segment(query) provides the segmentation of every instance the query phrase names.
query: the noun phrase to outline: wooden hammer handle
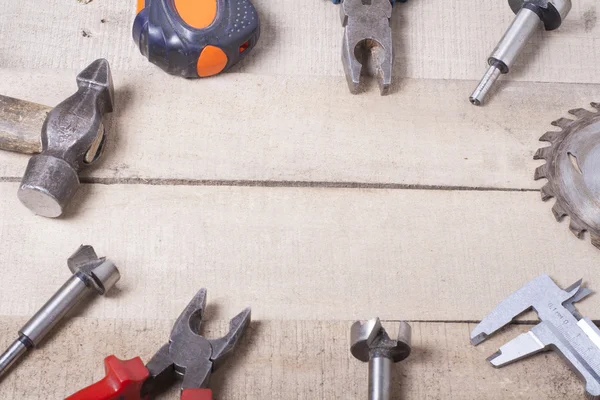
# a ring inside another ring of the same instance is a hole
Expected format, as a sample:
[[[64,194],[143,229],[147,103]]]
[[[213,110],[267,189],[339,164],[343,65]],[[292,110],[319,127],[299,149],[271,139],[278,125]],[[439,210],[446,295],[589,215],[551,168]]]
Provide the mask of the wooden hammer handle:
[[[0,95],[0,149],[5,150],[28,154],[32,154],[41,152],[41,129],[48,112],[53,108],[46,106],[22,100]]]

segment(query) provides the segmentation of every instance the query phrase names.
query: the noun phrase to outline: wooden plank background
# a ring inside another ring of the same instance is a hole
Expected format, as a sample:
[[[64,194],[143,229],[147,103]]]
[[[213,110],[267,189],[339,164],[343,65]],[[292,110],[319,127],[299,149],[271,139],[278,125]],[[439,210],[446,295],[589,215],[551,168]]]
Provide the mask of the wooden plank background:
[[[65,260],[83,242],[117,262],[123,277],[116,291],[80,311],[0,383],[0,399],[61,398],[102,377],[102,360],[107,354],[148,359],[167,338],[172,323],[199,287],[208,288],[210,321],[206,333],[223,334],[228,319],[246,305],[252,305],[254,322],[235,359],[213,378],[217,399],[363,399],[367,391],[367,368],[349,354],[349,328],[353,320],[380,316],[391,331],[399,319],[412,321],[415,353],[394,369],[394,399],[581,399],[584,387],[555,354],[545,354],[497,371],[485,361],[503,342],[529,328],[534,316],[476,348],[468,343],[469,330],[504,297],[543,271],[565,286],[582,277],[592,289],[599,287],[597,249],[568,232],[568,221],[558,225],[537,191],[542,184],[532,180],[539,137],[569,110],[599,100],[600,31],[595,0],[578,0],[564,25],[556,32],[539,32],[486,108],[474,108],[467,99],[485,68],[485,60],[513,16],[505,1],[412,0],[395,8],[393,21],[396,59],[393,95],[381,98],[374,84],[361,96],[349,95],[340,61],[341,29],[337,7],[325,0],[253,0],[263,21],[260,44],[238,67],[217,78],[191,81],[169,76],[144,60],[131,40],[134,3],[120,0],[0,1],[0,92],[52,106],[75,91],[75,74],[96,58],[107,57],[113,69],[118,108],[111,119],[107,153],[97,167],[84,173],[84,184],[64,218],[52,220],[34,216],[17,201],[16,191],[28,157],[8,152],[0,156],[0,348],[15,340],[19,328],[69,276]],[[600,300],[594,295],[578,306],[591,319],[600,319]],[[177,398],[176,390],[161,398]]]

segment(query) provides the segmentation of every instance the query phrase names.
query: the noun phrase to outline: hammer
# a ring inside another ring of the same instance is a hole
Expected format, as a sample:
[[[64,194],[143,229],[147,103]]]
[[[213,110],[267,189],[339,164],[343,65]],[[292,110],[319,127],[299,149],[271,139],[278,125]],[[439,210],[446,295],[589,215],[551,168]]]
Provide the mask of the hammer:
[[[80,186],[78,172],[97,161],[101,155],[104,147],[106,136],[104,121],[106,114],[113,111],[114,101],[114,92],[111,72],[108,60],[98,59],[92,63],[77,76],[78,91],[52,109],[49,107],[0,95],[0,149],[34,155],[30,159],[18,191],[18,197],[23,204],[36,214],[52,218],[60,216]]]

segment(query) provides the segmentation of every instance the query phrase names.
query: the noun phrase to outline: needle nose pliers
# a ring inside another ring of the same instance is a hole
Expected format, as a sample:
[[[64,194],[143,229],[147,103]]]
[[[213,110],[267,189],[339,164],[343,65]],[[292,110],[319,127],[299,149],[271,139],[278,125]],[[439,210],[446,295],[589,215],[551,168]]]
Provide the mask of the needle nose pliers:
[[[211,373],[220,367],[233,350],[250,323],[251,317],[250,307],[245,309],[231,320],[229,332],[225,336],[218,339],[207,339],[200,335],[199,330],[206,304],[206,289],[201,289],[194,297],[174,324],[168,343],[164,344],[145,366],[139,356],[130,360],[121,360],[112,355],[104,359],[106,374],[104,379],[70,396],[65,400],[147,400],[164,391],[177,380],[181,380],[181,400],[212,400],[212,392],[208,387]]]

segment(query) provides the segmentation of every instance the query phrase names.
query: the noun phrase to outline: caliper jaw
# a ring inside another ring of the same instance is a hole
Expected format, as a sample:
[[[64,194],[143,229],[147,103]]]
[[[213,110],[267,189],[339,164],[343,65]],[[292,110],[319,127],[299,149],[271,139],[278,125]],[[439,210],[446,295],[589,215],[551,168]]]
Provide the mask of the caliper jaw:
[[[500,347],[499,351],[487,359],[494,367],[499,368],[545,350],[556,350],[578,376],[586,382],[586,396],[591,399],[600,399],[600,329],[588,318],[583,318],[573,305],[593,292],[581,286],[581,279],[563,291],[548,275],[541,275],[525,285],[499,304],[471,333],[471,343],[476,345],[482,342],[488,337],[505,326],[522,313],[533,308],[537,313],[541,322],[526,333],[520,335]]]
[[[483,319],[471,333],[471,344],[476,345],[482,342],[488,337],[510,323],[517,317],[530,309],[534,309],[541,318],[545,311],[538,305],[539,299],[551,298],[558,304],[562,304],[573,298],[579,291],[581,284],[581,280],[564,290],[557,286],[549,276],[544,274],[539,276],[526,284],[500,303],[496,308]]]

